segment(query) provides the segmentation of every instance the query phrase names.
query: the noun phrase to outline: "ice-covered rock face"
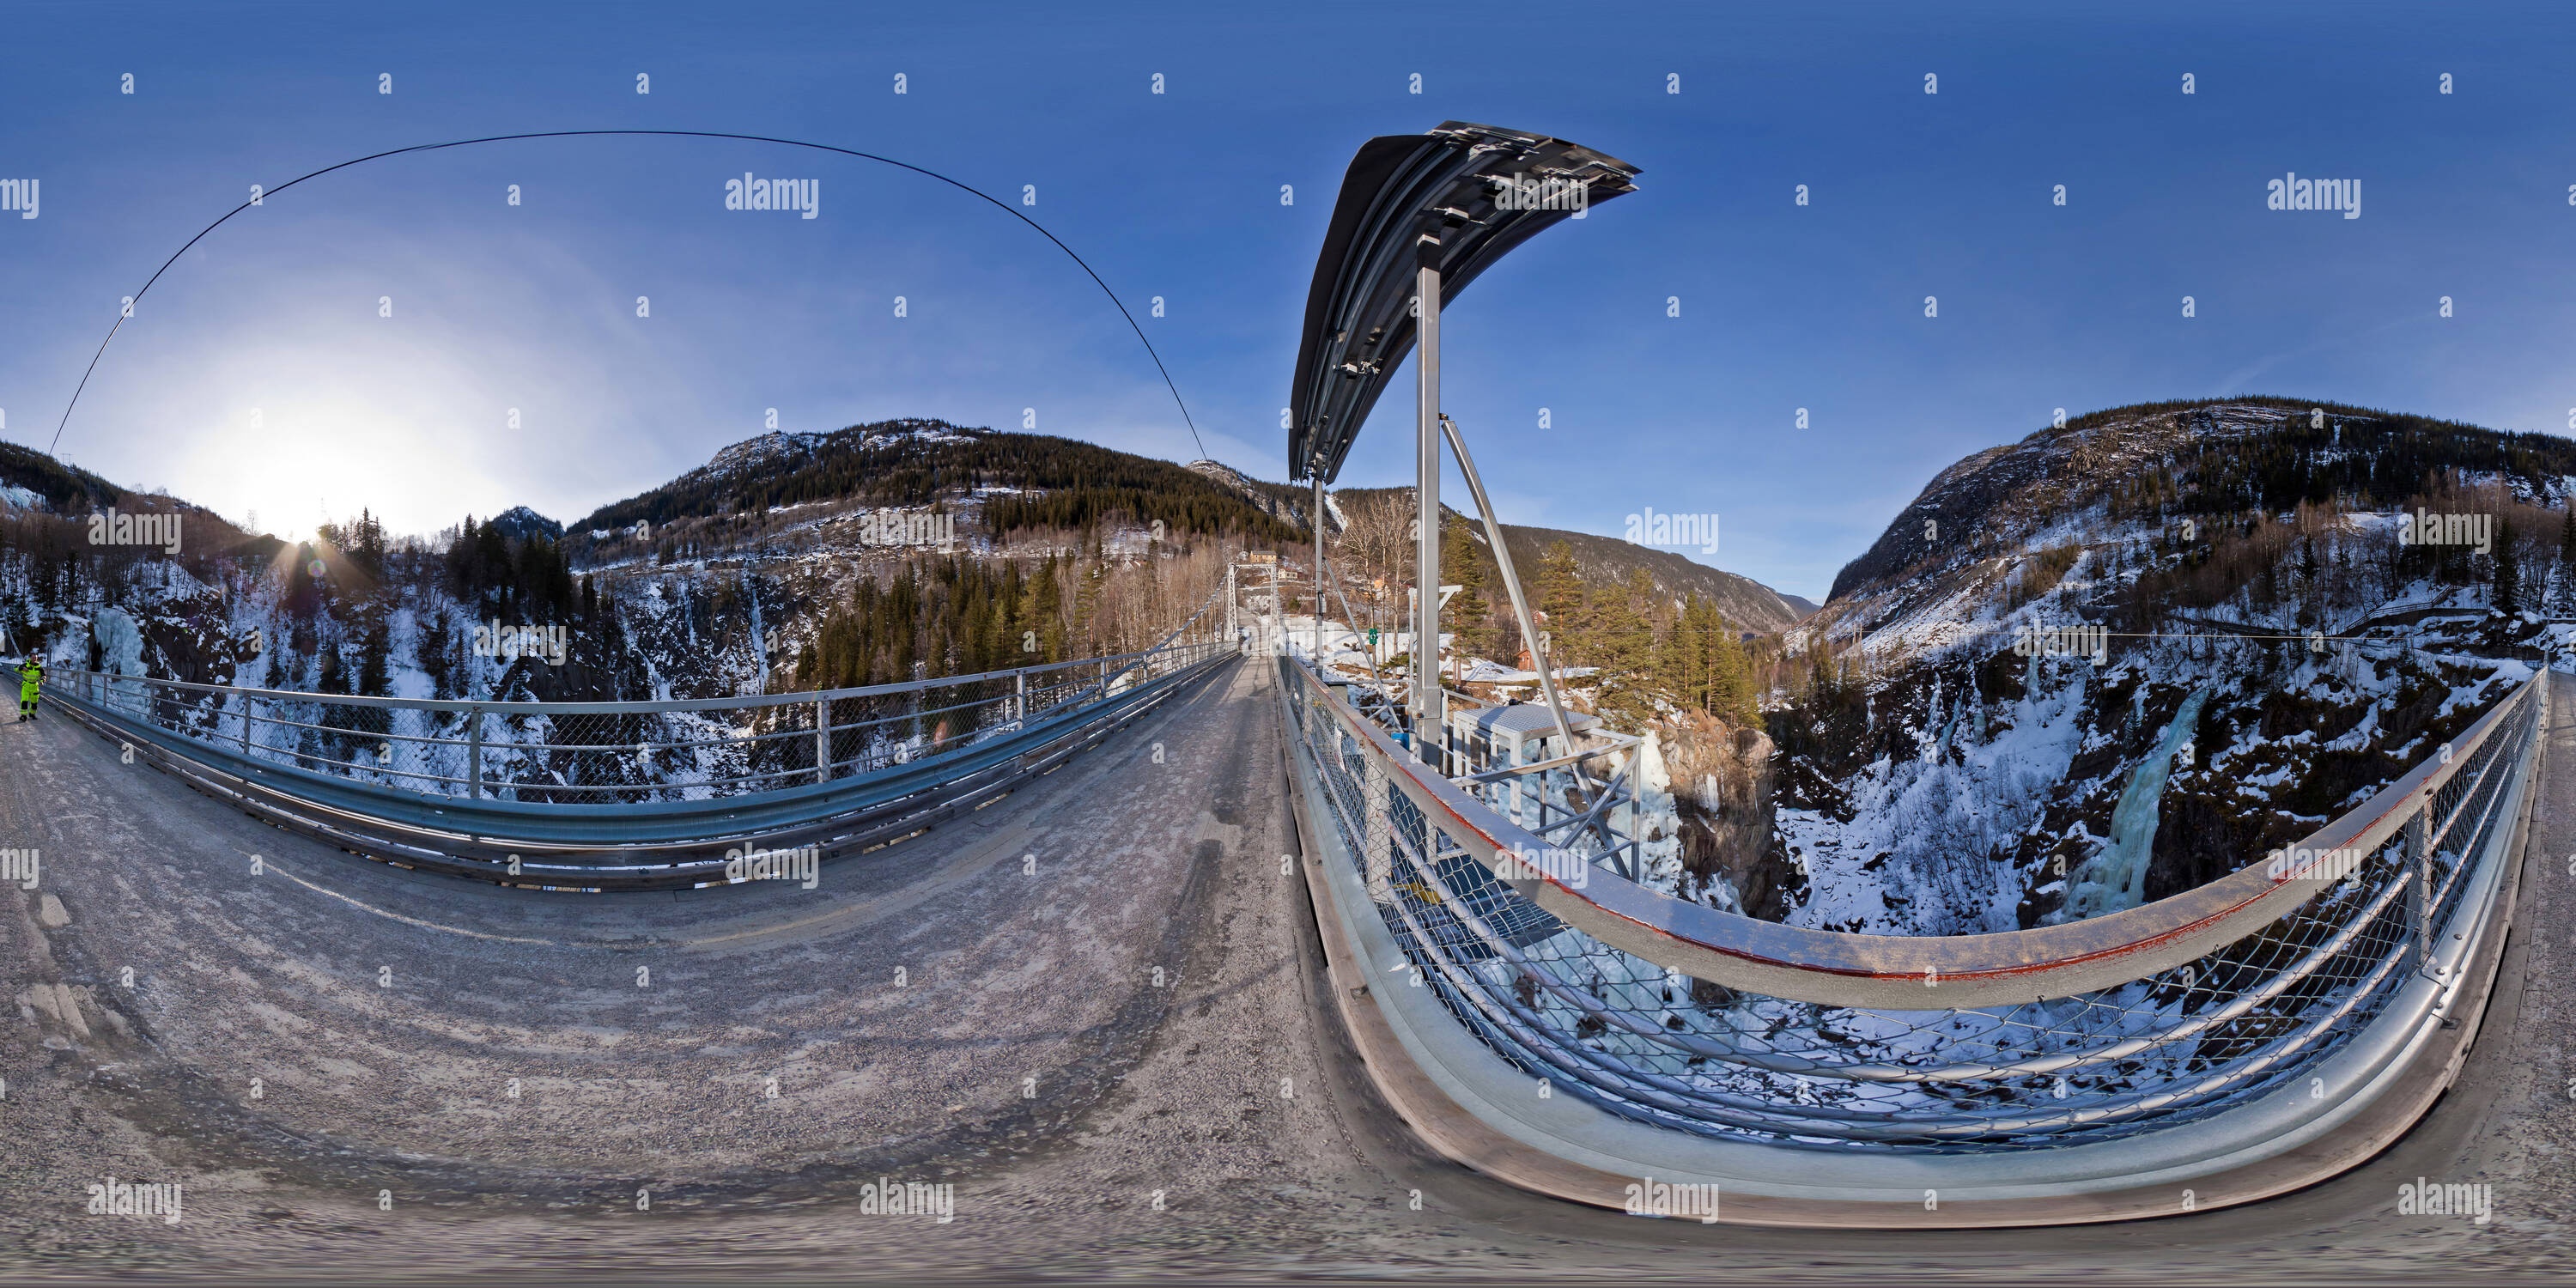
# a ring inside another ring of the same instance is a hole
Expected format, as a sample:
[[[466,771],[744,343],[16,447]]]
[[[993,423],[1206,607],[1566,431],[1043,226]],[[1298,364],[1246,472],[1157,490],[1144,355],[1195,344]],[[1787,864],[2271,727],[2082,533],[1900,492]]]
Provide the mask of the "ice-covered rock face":
[[[2576,614],[2576,561],[2559,553],[2575,447],[2553,443],[2525,461],[2505,435],[2396,415],[2245,400],[2117,409],[1969,457],[1941,473],[1838,582],[1836,600],[1783,638],[1792,654],[1827,655],[1859,674],[1831,699],[1801,697],[1771,714],[1782,745],[1779,842],[1806,888],[1786,918],[1798,924],[1882,934],[1974,933],[2106,913],[2198,887],[2310,833],[2404,772],[2510,689],[2544,629],[2527,615],[2534,603]],[[2405,547],[2397,514],[2426,511],[2486,515],[2519,533],[2517,619],[2496,611],[2503,561]]]
[[[2212,692],[2208,685],[2193,691],[2160,736],[2155,749],[2133,769],[2113,813],[2110,840],[2083,869],[2065,906],[2069,920],[2133,908],[2143,901],[2145,882],[2159,817],[2159,805],[2176,753],[2193,735],[2200,711]]]
[[[1682,869],[1682,844],[1679,833],[1680,819],[1658,731],[1649,729],[1638,749],[1637,781],[1638,811],[1634,832],[1639,839],[1640,873],[1645,880],[1666,887],[1679,880]]]
[[[112,607],[95,610],[91,623],[92,636],[100,650],[100,670],[111,675],[142,675],[146,673],[143,663],[143,638],[134,618]],[[56,660],[85,666],[87,659],[59,658]],[[67,635],[62,639],[65,646],[76,646],[76,637]]]

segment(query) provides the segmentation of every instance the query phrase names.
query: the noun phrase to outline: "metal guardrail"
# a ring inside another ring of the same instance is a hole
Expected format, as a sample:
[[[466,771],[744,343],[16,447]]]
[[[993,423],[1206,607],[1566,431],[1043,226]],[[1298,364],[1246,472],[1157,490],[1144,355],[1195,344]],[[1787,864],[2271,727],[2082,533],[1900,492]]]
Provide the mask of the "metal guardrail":
[[[1576,847],[1586,862],[1624,838],[1542,840],[1493,807],[1502,783],[1455,783],[1432,772],[1302,663],[1279,661],[1289,731],[1346,863],[1413,974],[1459,1025],[1518,1070],[1627,1119],[1708,1137],[1796,1149],[1934,1155],[2011,1153],[2139,1138],[2227,1113],[2280,1139],[2373,1094],[2448,1002],[2469,941],[2482,940],[2539,742],[2547,677],[2521,687],[2411,774],[2293,848],[2329,855],[2313,876],[2254,865],[2193,891],[2104,917],[2004,934],[1903,938],[1812,931],[1753,920],[1648,890],[1601,866],[1569,872],[1538,857]]]
[[[525,702],[378,698],[201,684],[77,671],[52,672],[46,686],[106,711],[211,744],[229,745],[246,758],[426,795],[566,804],[616,804],[735,797],[873,772],[1002,736],[1194,661],[1216,642],[1196,641],[1174,648],[980,674],[826,691],[645,702]]]
[[[45,679],[47,695],[108,737],[120,739],[197,787],[333,844],[417,867],[514,883],[594,890],[721,884],[728,851],[819,846],[823,856],[882,845],[986,802],[1092,743],[1240,650],[1211,617],[1215,599],[1154,649],[1119,656],[924,681],[819,692],[631,703],[431,701],[262,690],[60,670]]]

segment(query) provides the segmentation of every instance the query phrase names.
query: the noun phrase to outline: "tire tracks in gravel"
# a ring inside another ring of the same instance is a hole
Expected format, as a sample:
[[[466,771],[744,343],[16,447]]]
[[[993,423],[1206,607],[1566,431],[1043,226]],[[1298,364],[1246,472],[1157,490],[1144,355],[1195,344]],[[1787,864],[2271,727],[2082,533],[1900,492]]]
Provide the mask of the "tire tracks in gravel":
[[[626,1202],[640,1184],[652,1186],[654,1203],[712,1213],[752,1206],[765,1210],[829,1201],[888,1172],[929,1180],[972,1170],[980,1176],[1063,1150],[1153,1047],[1181,999],[1180,990],[1139,985],[1109,1019],[1082,1034],[1087,1050],[1072,1063],[1049,1072],[1047,1096],[1002,1116],[876,1144],[832,1161],[665,1183],[645,1172],[612,1177],[378,1150],[297,1129],[242,1105],[237,1090],[165,1051],[148,1021],[105,999],[89,998],[90,1013],[119,1016],[88,1035],[88,1059],[57,1053],[88,1067],[61,1079],[147,1140],[167,1163],[203,1172],[253,1170],[273,1186],[342,1194],[389,1184],[401,1190],[406,1206],[592,1208]],[[1155,736],[1195,727],[1188,741],[1206,752],[1219,797],[1230,792],[1239,811],[1243,758],[1248,754],[1240,702],[1227,699],[1240,667],[1227,667],[1114,738],[1112,751],[1056,791],[1084,791],[1133,766]],[[1196,838],[1184,878],[1172,895],[1152,958],[1189,975],[1223,843]],[[1000,826],[998,839],[962,827],[920,838],[933,844],[965,836],[989,853],[967,873],[942,869],[870,900],[870,917],[891,915],[974,878],[997,861],[1014,831]],[[15,836],[40,819],[29,797],[44,795],[59,773],[23,771],[42,758],[23,754],[0,788],[0,824]],[[34,939],[38,969],[74,979],[103,977],[77,935],[49,937],[33,926],[22,898],[17,917]],[[297,883],[369,913],[425,928],[523,942],[391,912],[297,877]],[[1036,809],[1057,793],[1025,790],[1007,808]],[[793,926],[742,932],[753,939],[786,934]],[[93,752],[99,750],[88,730],[67,730]],[[628,944],[592,940],[579,946],[620,951]]]

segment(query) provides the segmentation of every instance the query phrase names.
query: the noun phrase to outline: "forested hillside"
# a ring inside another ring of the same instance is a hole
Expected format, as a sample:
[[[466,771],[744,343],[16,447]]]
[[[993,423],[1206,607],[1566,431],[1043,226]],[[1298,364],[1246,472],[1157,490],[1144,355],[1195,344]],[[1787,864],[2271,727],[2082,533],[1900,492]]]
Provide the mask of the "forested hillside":
[[[2097,915],[2201,885],[2309,834],[2424,759],[2532,672],[2546,643],[2567,633],[2542,615],[2576,616],[2576,442],[2320,402],[2245,397],[2098,411],[1947,468],[1839,578],[1833,600],[1787,637],[1783,684],[1768,706],[1779,826],[1758,877],[1783,891],[1778,915],[1796,923],[1882,933],[1966,933]]]
[[[1295,541],[1300,532],[1225,486],[1182,466],[1060,437],[957,427],[940,421],[902,420],[855,426],[826,433],[775,433],[737,444],[672,482],[600,509],[569,525],[576,558],[608,560],[629,547],[625,534],[641,521],[657,535],[651,548],[695,539],[702,547],[737,548],[757,544],[818,508],[955,506],[969,500],[981,507],[980,527],[998,538],[1038,530],[1076,532],[1114,526],[1213,536],[1232,534],[1265,542]]]

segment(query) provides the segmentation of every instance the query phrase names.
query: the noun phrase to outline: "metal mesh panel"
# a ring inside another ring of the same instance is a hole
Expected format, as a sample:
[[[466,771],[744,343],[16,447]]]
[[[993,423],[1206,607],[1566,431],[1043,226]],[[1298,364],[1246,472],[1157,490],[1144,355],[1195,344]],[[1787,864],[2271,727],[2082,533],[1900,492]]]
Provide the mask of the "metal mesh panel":
[[[1526,1073],[1625,1116],[1681,1130],[1815,1148],[1939,1152],[2032,1149],[2187,1123],[2307,1075],[2382,1011],[2412,972],[2417,873],[2404,832],[2291,913],[2196,961],[2090,994],[2005,1006],[1900,1010],[1836,1007],[1743,993],[1666,969],[1568,927],[1494,879],[1476,838],[1436,830],[1392,783],[1389,767],[1328,715],[1293,664],[1283,664],[1296,734],[1312,752],[1332,822],[1410,970],[1408,986],[1428,987],[1465,1028]],[[2510,819],[2499,805],[2536,727],[2538,704],[2528,697],[2431,795],[2433,925],[2464,896],[2471,857]]]
[[[258,760],[357,782],[428,795],[579,805],[730,798],[878,772],[961,751],[1052,721],[1076,722],[1111,697],[1235,650],[1195,620],[1162,646],[1144,653],[897,685],[825,693],[751,696],[728,701],[585,704],[439,702],[264,691],[59,671],[47,682],[128,721]]]

